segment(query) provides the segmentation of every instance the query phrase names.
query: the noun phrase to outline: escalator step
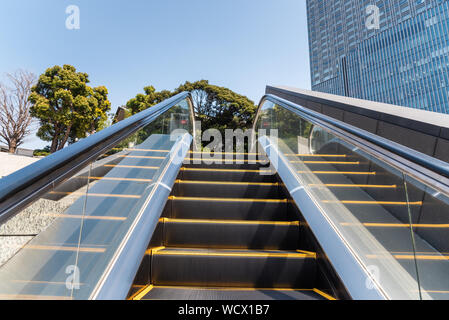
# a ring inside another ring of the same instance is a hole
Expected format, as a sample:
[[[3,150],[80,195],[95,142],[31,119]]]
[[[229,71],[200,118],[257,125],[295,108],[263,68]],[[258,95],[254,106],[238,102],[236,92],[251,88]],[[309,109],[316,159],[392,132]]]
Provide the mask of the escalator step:
[[[163,217],[181,219],[202,219],[225,220],[250,220],[273,221],[289,221],[298,219],[292,216],[288,209],[288,200],[266,201],[253,201],[246,199],[250,201],[239,201],[236,199],[225,199],[203,198],[171,197],[168,201],[164,215]]]
[[[164,226],[164,245],[172,247],[219,248],[260,249],[295,250],[299,244],[300,226],[299,222],[244,221],[216,220],[190,220],[168,219],[162,219]]]
[[[278,198],[282,196],[279,183],[264,183],[242,182],[205,181],[194,181],[178,180],[173,190],[175,196],[184,197],[213,197],[218,195],[222,198],[262,198],[267,199],[274,198]]]
[[[244,182],[250,181],[255,183],[258,182],[277,182],[276,176],[274,172],[264,168],[258,169],[224,169],[221,167],[216,169],[210,168],[188,168],[182,167],[178,179],[187,180],[212,181],[221,181]]]
[[[243,287],[266,288],[313,288],[316,274],[316,258],[314,253],[291,251],[279,251],[233,250],[221,250],[174,248],[162,248],[152,252],[152,266],[151,275],[152,283],[156,286],[170,286]]]
[[[256,161],[246,161],[238,163],[239,162],[226,162],[225,160],[221,160],[221,163],[216,163],[212,160],[207,163],[204,162],[198,163],[194,160],[190,159],[188,163],[184,162],[183,168],[193,168],[216,169],[224,169],[247,170],[258,170],[259,168],[263,169],[268,166],[266,162]]]
[[[243,288],[212,288],[165,286],[149,286],[142,288],[131,298],[135,300],[223,300],[247,300],[252,301],[275,300],[334,300],[334,298],[317,289],[265,289]]]

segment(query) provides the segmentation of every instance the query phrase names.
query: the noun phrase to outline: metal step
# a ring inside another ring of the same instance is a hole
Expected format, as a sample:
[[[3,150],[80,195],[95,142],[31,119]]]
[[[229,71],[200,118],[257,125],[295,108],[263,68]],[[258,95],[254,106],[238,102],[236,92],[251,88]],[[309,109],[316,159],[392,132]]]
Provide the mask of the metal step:
[[[316,253],[298,250],[301,246],[302,239],[300,217],[296,211],[291,209],[288,197],[274,172],[257,164],[235,164],[207,165],[203,163],[197,164],[183,165],[167,203],[163,214],[142,264],[135,285],[149,285],[135,288],[132,292],[135,299],[180,299],[184,300],[221,299],[256,300],[275,299],[300,300],[333,298],[315,288],[318,269],[316,263]]]
[[[250,198],[273,199],[280,198],[285,196],[281,190],[279,183],[239,182],[208,181],[188,180],[177,180],[173,189],[173,195],[181,197],[216,197],[218,194],[220,198]]]
[[[291,221],[296,219],[288,209],[288,199],[228,199],[216,198],[170,197],[167,203],[164,213],[164,217],[180,219],[201,219],[224,220],[250,220],[273,221]]]
[[[199,168],[190,168],[182,167],[177,179],[186,180],[211,181],[247,182],[275,182],[277,181],[275,173],[267,169],[262,168],[250,169],[238,169],[234,167],[230,169],[218,168],[211,168],[207,167]]]
[[[267,161],[253,160],[241,160],[243,161],[220,159],[216,160],[214,159],[206,160],[202,160],[201,162],[197,159],[193,158],[189,158],[185,160],[183,167],[186,168],[202,168],[227,169],[256,170],[260,168],[266,168],[268,165]]]
[[[220,248],[235,249],[296,250],[299,244],[300,226],[299,221],[293,222],[251,221],[209,220],[192,220],[170,219],[165,218],[160,220],[163,225],[163,245],[168,247],[199,248]]]
[[[313,288],[315,283],[316,269],[316,257],[314,253],[291,251],[231,250],[172,248],[160,248],[151,252],[152,258],[151,277],[153,286],[166,286],[237,287],[270,288]]]
[[[323,292],[317,289],[278,289],[230,288],[213,288],[166,286],[151,286],[136,288],[135,293],[130,299],[135,300],[221,300],[265,301],[270,300],[334,300],[334,298]]]

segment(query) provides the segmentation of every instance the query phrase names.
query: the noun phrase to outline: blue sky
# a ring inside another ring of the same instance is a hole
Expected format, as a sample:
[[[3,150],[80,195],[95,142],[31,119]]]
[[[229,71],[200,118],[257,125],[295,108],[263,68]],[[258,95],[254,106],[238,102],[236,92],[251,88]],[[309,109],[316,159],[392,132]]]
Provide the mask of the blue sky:
[[[173,89],[185,81],[208,80],[214,84],[225,86],[258,102],[262,96],[266,85],[288,85],[308,89],[310,85],[306,8],[306,0],[68,0],[2,0],[0,4],[0,73],[12,72],[19,68],[31,71],[38,75],[53,65],[72,64],[80,71],[89,73],[92,86],[104,85],[108,88],[113,110],[122,105],[148,85],[154,85],[158,90]],[[68,30],[65,26],[67,15],[65,11],[68,5],[77,5],[80,9],[80,30]],[[24,147],[34,148],[46,146],[38,138],[30,137]]]

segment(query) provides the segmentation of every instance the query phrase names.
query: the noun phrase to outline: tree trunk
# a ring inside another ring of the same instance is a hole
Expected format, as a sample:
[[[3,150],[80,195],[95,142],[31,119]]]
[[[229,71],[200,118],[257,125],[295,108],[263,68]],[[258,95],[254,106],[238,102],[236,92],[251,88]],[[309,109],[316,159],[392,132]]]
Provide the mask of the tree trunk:
[[[10,142],[9,145],[9,153],[15,154],[17,149],[17,146],[15,142]]]
[[[69,138],[69,137],[71,130],[72,125],[69,125],[66,130],[64,137],[64,138],[58,148],[58,151],[62,149],[63,149]]]
[[[53,153],[57,151],[58,147],[58,137],[57,139],[58,135],[56,133],[55,136],[53,138],[52,143],[50,149],[50,153]]]

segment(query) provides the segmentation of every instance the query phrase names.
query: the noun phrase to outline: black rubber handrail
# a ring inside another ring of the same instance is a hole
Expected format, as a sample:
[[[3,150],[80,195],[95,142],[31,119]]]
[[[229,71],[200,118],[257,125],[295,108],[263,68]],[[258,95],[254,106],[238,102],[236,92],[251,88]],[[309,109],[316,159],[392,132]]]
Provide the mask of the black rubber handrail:
[[[0,222],[9,218],[51,188],[68,178],[102,154],[121,141],[147,125],[171,108],[183,100],[188,99],[192,100],[189,92],[183,92],[135,115],[117,123],[107,128],[61,150],[3,178],[0,181]]]
[[[260,104],[261,107],[265,101],[270,101],[298,114],[300,116],[306,115],[316,120],[322,121],[335,127],[343,130],[351,134],[374,144],[386,150],[396,154],[407,160],[420,165],[438,174],[449,178],[449,163],[445,162],[394,142],[356,127],[330,117],[311,110],[271,94],[268,94],[263,97]]]

